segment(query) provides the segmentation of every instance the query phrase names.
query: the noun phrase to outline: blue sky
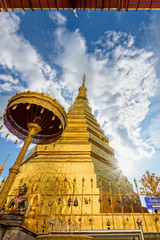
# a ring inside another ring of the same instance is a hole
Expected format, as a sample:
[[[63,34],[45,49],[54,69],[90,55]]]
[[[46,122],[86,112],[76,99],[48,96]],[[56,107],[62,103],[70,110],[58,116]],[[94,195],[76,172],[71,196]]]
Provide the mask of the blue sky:
[[[77,90],[81,83],[81,79],[85,72],[87,79],[88,96],[89,102],[97,119],[105,133],[110,138],[110,144],[115,150],[115,155],[128,178],[132,181],[134,177],[139,179],[147,169],[160,177],[160,170],[159,166],[160,158],[160,71],[160,43],[159,38],[160,34],[160,30],[159,26],[160,18],[158,11],[138,11],[118,12],[113,10],[107,11],[77,11],[77,19],[72,10],[64,11],[44,11],[36,10],[33,12],[29,10],[24,12],[20,11],[5,13],[0,13],[0,93],[1,96],[0,116],[7,105],[7,100],[17,92],[29,90],[27,89],[48,93],[57,98],[67,111],[68,107],[72,104],[77,94]],[[5,136],[8,132],[4,127],[0,132],[0,163],[2,165],[9,152],[10,156],[3,172],[2,177],[6,177],[9,169],[13,164],[20,150],[21,142],[16,146],[14,144],[16,137],[10,135],[6,141]]]

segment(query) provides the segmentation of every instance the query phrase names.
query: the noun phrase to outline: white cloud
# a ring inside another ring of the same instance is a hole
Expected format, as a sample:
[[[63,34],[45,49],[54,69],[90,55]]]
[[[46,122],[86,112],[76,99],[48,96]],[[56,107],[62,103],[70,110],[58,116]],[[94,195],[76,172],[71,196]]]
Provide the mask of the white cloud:
[[[63,25],[66,24],[67,20],[65,16],[60,13],[56,11],[52,12],[54,11],[50,12],[49,16],[53,21],[59,25]]]
[[[91,100],[93,111],[98,110],[98,120],[104,127],[105,133],[110,136],[111,146],[115,148],[117,156],[120,160],[124,160],[128,159],[135,161],[145,157],[151,157],[154,152],[153,146],[141,138],[141,123],[146,117],[149,110],[150,100],[156,93],[156,89],[158,85],[158,81],[155,70],[155,60],[152,52],[136,48],[134,44],[134,38],[131,34],[127,35],[126,33],[111,31],[106,32],[103,38],[94,43],[95,49],[94,53],[88,53],[85,39],[83,37],[78,30],[71,32],[64,28],[58,28],[56,35],[57,44],[61,50],[61,54],[57,60],[57,64],[62,67],[63,71],[62,79],[64,80],[64,86],[71,92],[75,92],[79,85],[83,73],[86,73],[87,77],[88,95]]]

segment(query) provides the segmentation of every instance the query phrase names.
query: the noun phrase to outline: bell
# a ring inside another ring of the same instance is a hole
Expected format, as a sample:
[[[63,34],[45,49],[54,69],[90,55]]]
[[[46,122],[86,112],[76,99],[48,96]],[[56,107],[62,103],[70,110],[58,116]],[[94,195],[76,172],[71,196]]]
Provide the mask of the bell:
[[[70,197],[68,200],[68,207],[72,206],[71,205],[71,203],[72,201]]]
[[[42,108],[40,113],[43,114],[44,110],[44,108]]]
[[[8,134],[4,137],[6,138],[10,135]]]
[[[78,202],[77,198],[75,198],[74,203],[75,208],[77,205],[78,207]]]
[[[101,202],[102,202],[102,200],[100,196],[98,201]]]
[[[110,222],[108,218],[107,225],[108,226],[110,226]]]
[[[17,107],[17,105],[14,105],[12,108],[12,110],[15,110]]]
[[[44,218],[43,229],[43,234],[44,232],[46,227],[46,223]]]
[[[31,106],[31,104],[27,105],[26,109],[29,110]]]

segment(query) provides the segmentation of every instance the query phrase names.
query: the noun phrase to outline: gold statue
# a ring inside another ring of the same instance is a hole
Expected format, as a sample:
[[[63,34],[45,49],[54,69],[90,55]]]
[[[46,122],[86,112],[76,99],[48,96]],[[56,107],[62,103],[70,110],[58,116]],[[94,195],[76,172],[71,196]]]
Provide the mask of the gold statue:
[[[36,232],[36,220],[35,222],[36,217],[37,207],[39,206],[40,202],[40,194],[37,193],[38,186],[38,182],[34,182],[32,185],[31,190],[31,194],[30,194],[26,197],[28,197],[28,203],[29,201],[28,207],[26,211],[26,217],[24,223],[24,227],[32,229],[30,230]]]

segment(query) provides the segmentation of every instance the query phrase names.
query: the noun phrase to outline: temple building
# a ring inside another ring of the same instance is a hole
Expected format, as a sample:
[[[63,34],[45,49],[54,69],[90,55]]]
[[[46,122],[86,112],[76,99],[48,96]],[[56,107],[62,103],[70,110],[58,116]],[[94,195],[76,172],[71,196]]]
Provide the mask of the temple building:
[[[158,219],[157,213],[150,213],[141,204],[139,193],[134,191],[132,185],[123,174],[115,157],[114,151],[109,144],[109,140],[104,134],[96,120],[88,103],[87,94],[87,89],[85,86],[85,76],[84,74],[82,86],[78,89],[78,95],[68,111],[67,118],[67,125],[61,136],[56,142],[45,145],[37,145],[31,151],[21,166],[21,170],[13,183],[5,205],[5,209],[13,211],[19,209],[24,213],[23,217],[22,226],[35,233],[47,233],[52,231],[63,232],[89,231],[96,230],[126,230],[133,229],[138,230],[137,219],[141,219],[143,231],[146,233],[150,232],[158,233],[160,229],[160,221],[154,219]]]

